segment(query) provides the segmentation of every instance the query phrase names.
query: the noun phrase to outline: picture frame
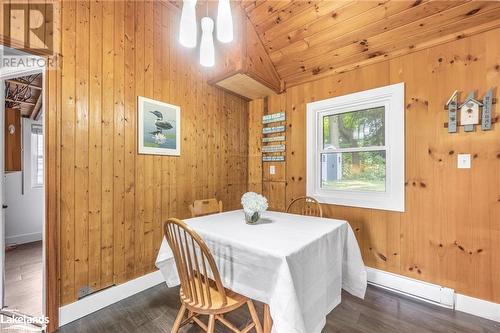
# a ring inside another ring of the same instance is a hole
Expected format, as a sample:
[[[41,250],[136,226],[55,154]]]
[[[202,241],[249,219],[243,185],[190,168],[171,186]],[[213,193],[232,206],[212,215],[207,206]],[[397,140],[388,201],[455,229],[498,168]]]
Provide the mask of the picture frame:
[[[138,154],[147,154],[173,156],[180,156],[181,148],[180,146],[181,142],[181,123],[180,106],[178,106],[155,100],[140,96],[138,96],[138,120],[137,124],[138,128]]]

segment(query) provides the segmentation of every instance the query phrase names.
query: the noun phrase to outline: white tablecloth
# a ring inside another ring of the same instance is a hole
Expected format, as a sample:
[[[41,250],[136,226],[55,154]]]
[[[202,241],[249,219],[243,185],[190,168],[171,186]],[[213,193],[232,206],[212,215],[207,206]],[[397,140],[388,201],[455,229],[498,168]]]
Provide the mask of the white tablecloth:
[[[274,324],[273,333],[319,333],[325,325],[327,314],[341,302],[341,288],[356,296],[363,298],[366,290],[367,280],[365,268],[355,236],[349,225],[345,221],[266,211],[259,225],[246,225],[242,211],[232,211],[224,213],[189,219],[185,221],[205,240],[215,259],[225,287],[253,299],[269,304]],[[164,238],[155,264],[161,271],[168,286],[174,286],[179,284],[173,256],[168,244]]]

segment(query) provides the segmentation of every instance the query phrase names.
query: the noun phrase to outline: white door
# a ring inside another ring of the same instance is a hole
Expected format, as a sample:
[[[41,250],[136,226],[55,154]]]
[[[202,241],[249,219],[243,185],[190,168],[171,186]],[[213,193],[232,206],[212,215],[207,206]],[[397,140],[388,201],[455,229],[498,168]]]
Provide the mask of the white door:
[[[5,186],[4,165],[5,134],[4,133],[5,109],[4,111],[5,103],[4,99],[5,85],[5,81],[0,79],[0,135],[1,139],[0,150],[0,203],[2,207],[0,214],[0,270],[1,274],[0,289],[0,309],[4,308],[4,282],[5,272],[4,268],[5,258],[5,210],[7,207],[5,204],[5,195],[4,190]]]

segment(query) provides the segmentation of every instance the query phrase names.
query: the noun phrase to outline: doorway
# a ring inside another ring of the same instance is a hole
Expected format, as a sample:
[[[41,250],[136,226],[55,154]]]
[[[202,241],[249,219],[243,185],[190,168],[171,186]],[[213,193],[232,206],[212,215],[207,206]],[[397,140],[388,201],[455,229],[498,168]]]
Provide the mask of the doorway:
[[[2,67],[0,74],[0,112],[0,134],[2,138],[2,144],[0,148],[0,169],[1,183],[0,200],[2,204],[0,236],[0,265],[2,276],[0,292],[0,304],[3,315],[24,315],[35,318],[41,318],[44,314],[44,277],[45,273],[44,240],[45,195],[44,186],[45,175],[44,164],[44,126],[43,122],[44,110],[43,100],[44,78],[44,68],[29,68],[19,66],[10,68]],[[2,55],[9,53],[19,57],[34,57],[22,52],[2,47]]]

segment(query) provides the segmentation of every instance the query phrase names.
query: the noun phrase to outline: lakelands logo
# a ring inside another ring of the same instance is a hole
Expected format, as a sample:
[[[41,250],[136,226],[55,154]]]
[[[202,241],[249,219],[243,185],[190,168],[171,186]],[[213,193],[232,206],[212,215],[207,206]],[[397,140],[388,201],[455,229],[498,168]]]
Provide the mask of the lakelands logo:
[[[48,317],[41,316],[39,317],[32,317],[20,314],[18,314],[17,310],[12,310],[2,309],[2,316],[0,316],[0,324],[1,326],[0,331],[6,331],[8,330],[17,331],[21,330],[22,331],[41,332],[46,329],[46,327],[49,322]]]
[[[57,68],[57,56],[54,51],[54,13],[53,4],[40,1],[26,2],[25,3],[12,1],[3,4],[3,45],[9,48],[3,48],[0,57],[0,67],[22,67],[26,69],[44,67]],[[42,56],[32,56],[32,54],[40,55]]]

